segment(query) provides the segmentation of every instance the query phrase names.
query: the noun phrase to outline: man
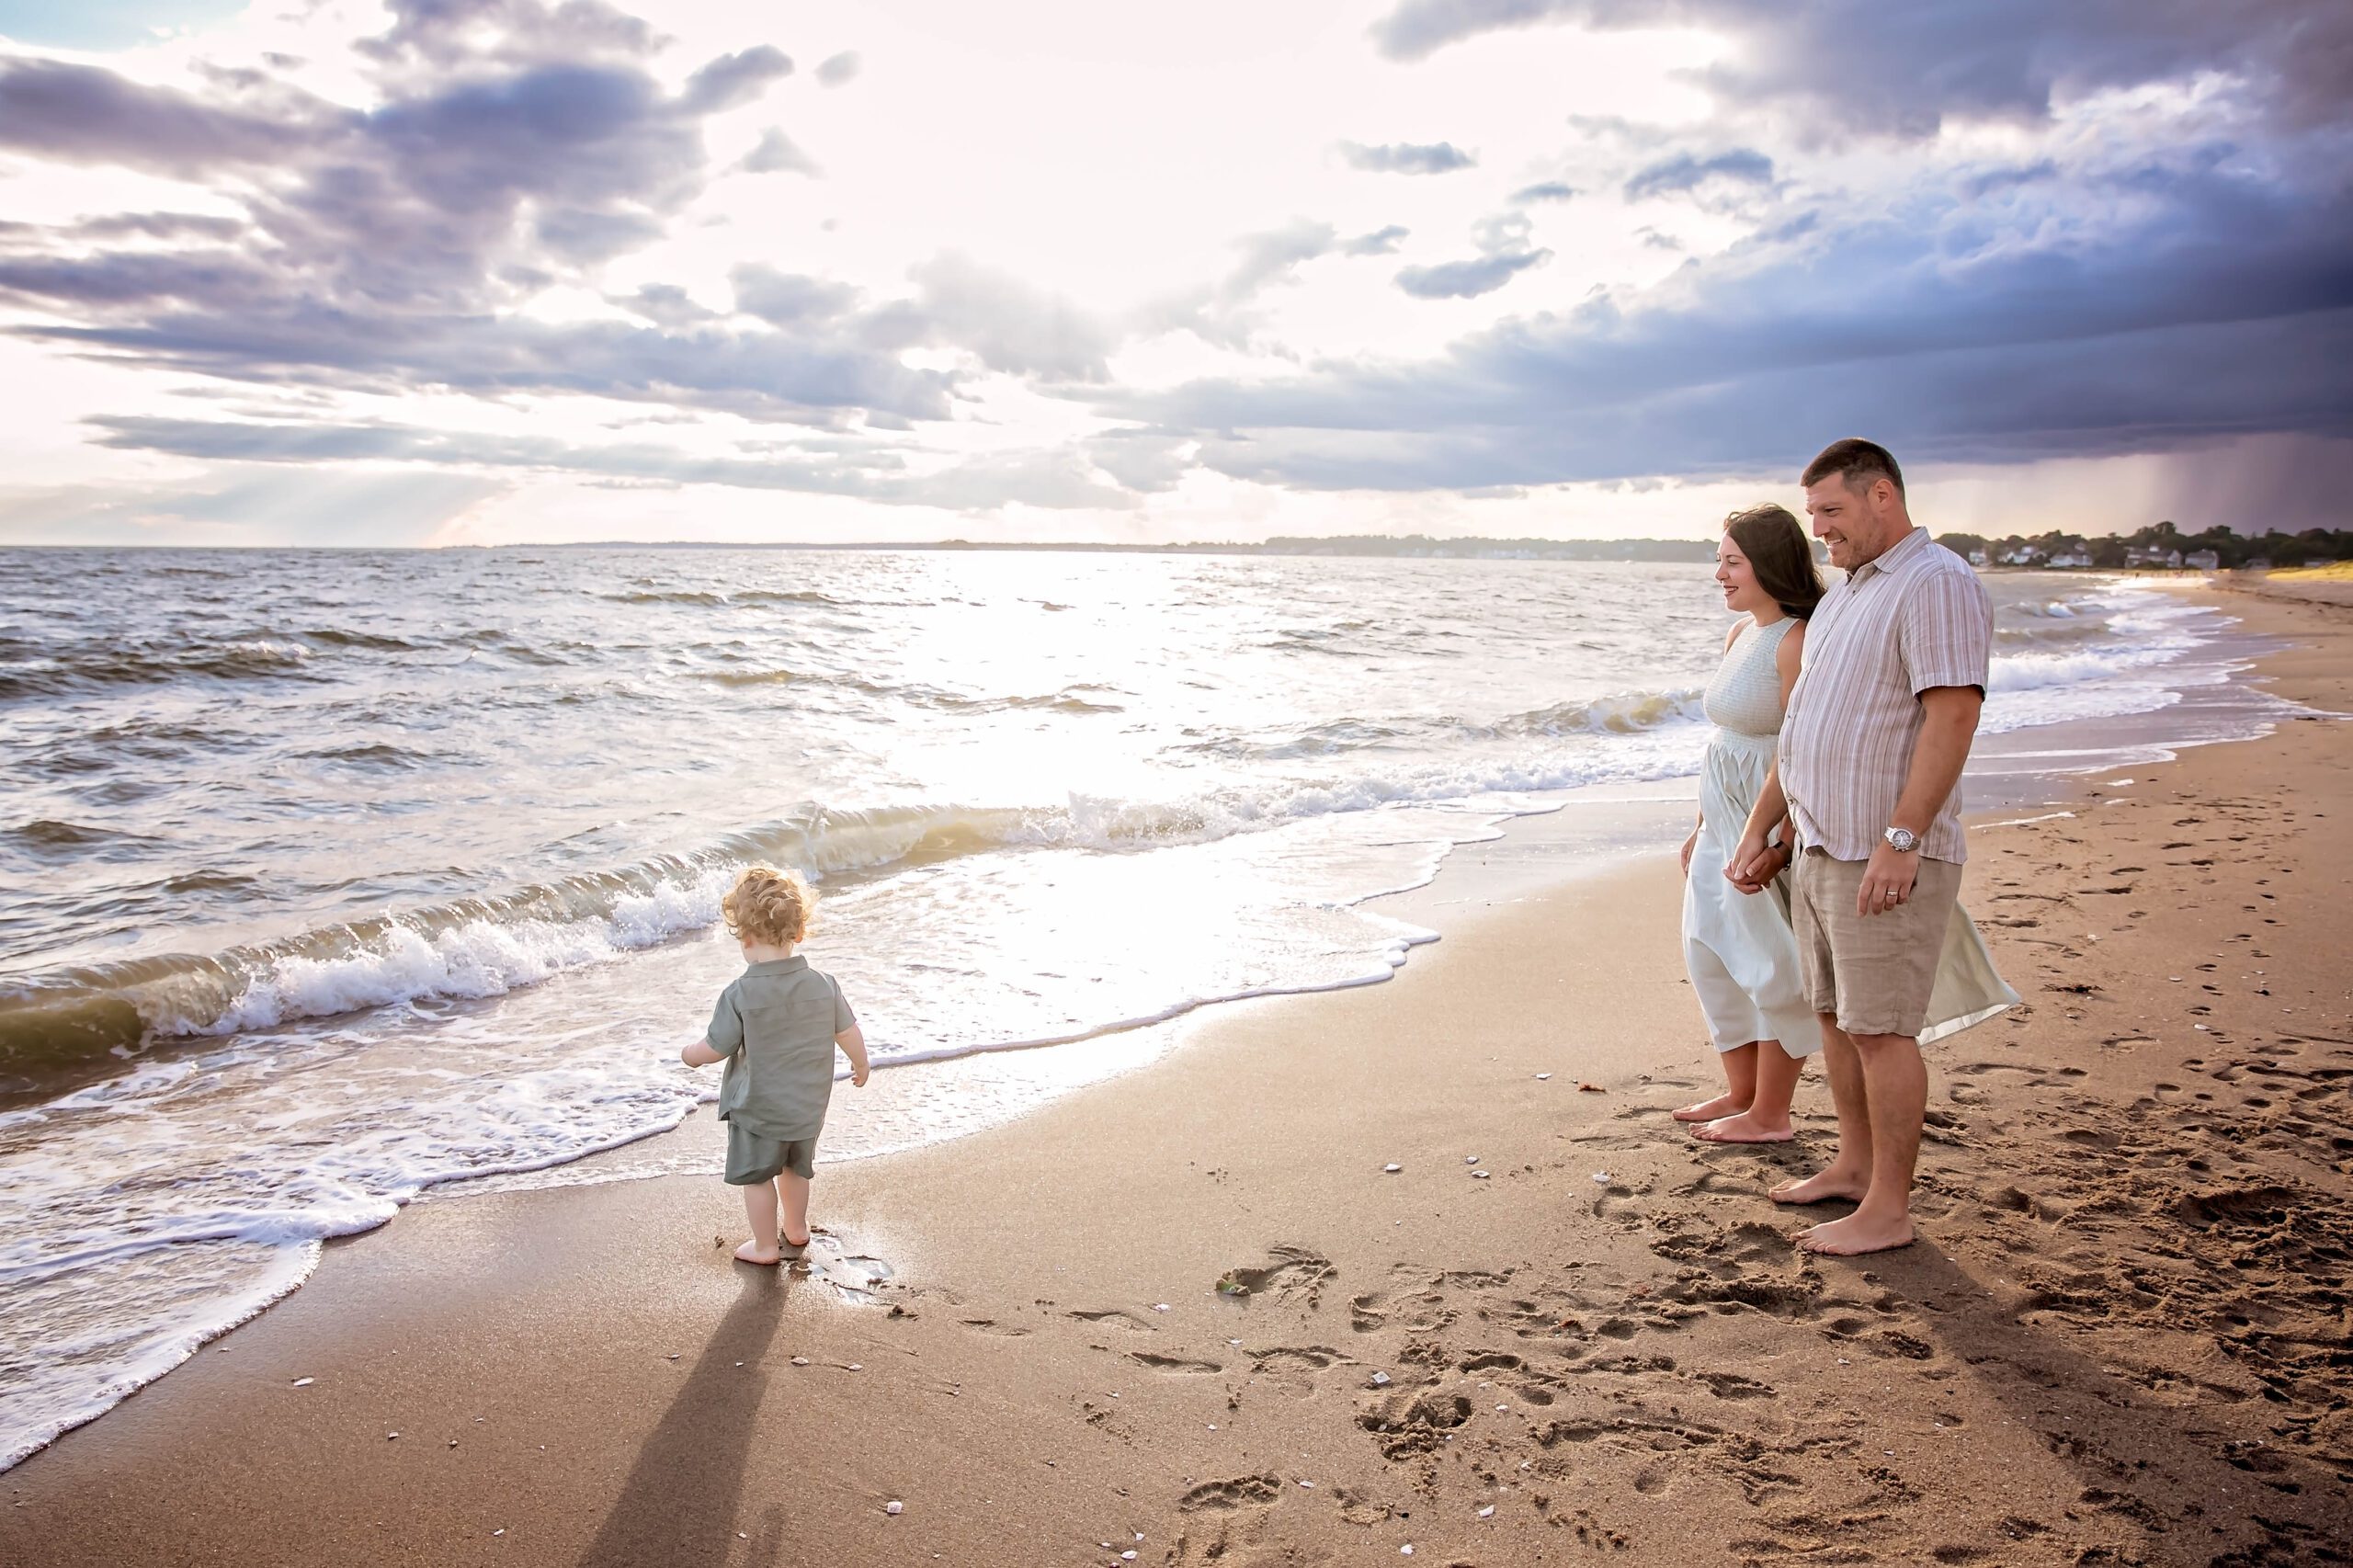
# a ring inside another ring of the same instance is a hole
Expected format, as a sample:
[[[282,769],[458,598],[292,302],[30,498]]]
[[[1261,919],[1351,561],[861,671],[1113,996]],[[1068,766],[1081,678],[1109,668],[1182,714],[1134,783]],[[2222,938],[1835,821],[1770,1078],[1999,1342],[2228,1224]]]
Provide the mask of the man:
[[[1909,1203],[1926,1107],[1927,1075],[1917,1043],[1966,859],[1958,787],[1982,709],[1991,649],[1991,601],[1967,564],[1910,521],[1902,474],[1892,454],[1870,441],[1845,439],[1827,447],[1803,472],[1812,529],[1847,576],[1815,609],[1773,766],[1725,873],[1746,891],[1759,891],[1794,857],[1791,902],[1803,979],[1818,1019],[1838,1124],[1837,1154],[1822,1172],[1771,1191],[1781,1204],[1854,1199],[1855,1212],[1800,1233],[1801,1247],[1848,1256],[1904,1246],[1914,1239]],[[1786,812],[1794,822],[1794,846],[1765,842]]]

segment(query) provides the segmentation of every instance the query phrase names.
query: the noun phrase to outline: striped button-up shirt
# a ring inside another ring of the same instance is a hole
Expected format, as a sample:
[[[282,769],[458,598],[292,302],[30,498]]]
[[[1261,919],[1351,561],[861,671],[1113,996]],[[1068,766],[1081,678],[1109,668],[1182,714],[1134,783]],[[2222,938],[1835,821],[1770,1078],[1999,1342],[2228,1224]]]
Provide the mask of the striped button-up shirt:
[[[1843,860],[1867,860],[1891,824],[1926,715],[1918,694],[1938,687],[1986,687],[1992,636],[1991,600],[1967,563],[1916,526],[1904,539],[1828,590],[1811,619],[1779,744],[1778,772],[1802,843]],[[1958,784],[1921,835],[1924,855],[1957,865],[1966,859]]]

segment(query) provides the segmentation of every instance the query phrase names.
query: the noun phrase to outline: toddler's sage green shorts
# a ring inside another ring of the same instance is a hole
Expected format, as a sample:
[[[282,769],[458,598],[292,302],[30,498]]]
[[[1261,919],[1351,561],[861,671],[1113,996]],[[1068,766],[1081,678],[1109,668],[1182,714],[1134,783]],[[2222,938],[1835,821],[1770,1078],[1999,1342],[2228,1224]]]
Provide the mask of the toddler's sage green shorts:
[[[729,1185],[746,1186],[767,1181],[788,1170],[806,1179],[813,1176],[816,1139],[781,1140],[771,1138],[730,1119],[724,1180]]]

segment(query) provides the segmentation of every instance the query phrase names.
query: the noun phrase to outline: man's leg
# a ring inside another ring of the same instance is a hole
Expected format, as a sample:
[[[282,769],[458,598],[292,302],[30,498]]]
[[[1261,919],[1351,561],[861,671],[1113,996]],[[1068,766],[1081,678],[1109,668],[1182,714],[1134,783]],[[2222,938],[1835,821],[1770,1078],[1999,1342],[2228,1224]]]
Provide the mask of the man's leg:
[[[1800,1234],[1798,1244],[1810,1251],[1844,1255],[1864,1254],[1903,1246],[1914,1240],[1909,1204],[1926,1108],[1927,1074],[1915,1040],[1904,1036],[1868,1035],[1851,1037],[1851,1049],[1858,1052],[1869,1104],[1872,1154],[1868,1188],[1852,1215],[1814,1226]]]
[[[1856,1040],[1837,1027],[1835,1015],[1824,1014],[1817,1017],[1824,1043],[1822,1051],[1838,1125],[1838,1148],[1831,1163],[1815,1176],[1775,1187],[1768,1194],[1774,1201],[1786,1204],[1808,1204],[1837,1199],[1860,1201],[1870,1187],[1874,1155],[1874,1129],[1869,1088]]]

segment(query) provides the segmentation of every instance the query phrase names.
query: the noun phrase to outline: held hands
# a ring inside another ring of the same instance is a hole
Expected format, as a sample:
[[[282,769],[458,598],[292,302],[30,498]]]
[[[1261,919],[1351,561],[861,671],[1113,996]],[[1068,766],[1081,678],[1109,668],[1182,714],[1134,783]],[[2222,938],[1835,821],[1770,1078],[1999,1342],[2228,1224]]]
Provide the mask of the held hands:
[[[1870,855],[1858,892],[1858,916],[1870,916],[1887,913],[1907,902],[1916,880],[1920,858],[1919,851],[1901,852],[1882,841]]]
[[[1788,853],[1785,846],[1766,844],[1763,833],[1752,831],[1745,834],[1722,872],[1742,892],[1752,895],[1762,892],[1787,864]]]

